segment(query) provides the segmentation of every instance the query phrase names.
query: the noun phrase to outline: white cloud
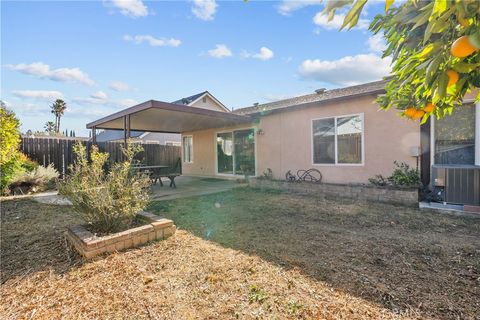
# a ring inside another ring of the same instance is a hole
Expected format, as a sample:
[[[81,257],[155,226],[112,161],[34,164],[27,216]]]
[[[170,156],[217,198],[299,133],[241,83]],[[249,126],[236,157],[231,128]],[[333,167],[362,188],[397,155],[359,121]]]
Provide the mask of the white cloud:
[[[145,5],[141,0],[111,0],[112,5],[117,8],[121,10],[120,11],[123,15],[133,17],[140,17],[147,16],[148,14],[148,9]]]
[[[277,8],[278,12],[283,15],[288,15],[295,11],[307,6],[316,5],[320,5],[322,2],[322,0],[284,0]]]
[[[147,42],[150,46],[159,47],[157,46],[177,47],[182,43],[180,40],[172,38],[156,38],[150,35],[138,35],[132,36],[128,35],[124,35],[123,39],[126,41],[133,42],[136,44],[140,44],[144,42]]]
[[[208,50],[208,55],[215,58],[221,58],[228,57],[232,56],[232,51],[224,44],[217,44],[215,48],[215,49]]]
[[[343,23],[346,14],[335,14],[332,20],[328,22],[328,16],[322,13],[323,12],[318,12],[313,19],[314,24],[324,29],[329,30],[339,30]],[[353,29],[368,29],[369,24],[369,20],[359,18],[357,25]]]
[[[137,100],[131,99],[113,99],[109,98],[107,94],[102,91],[97,92],[92,94],[88,97],[78,97],[73,99],[72,101],[77,104],[81,105],[85,104],[94,105],[101,105],[115,107],[119,107],[123,108],[132,106],[138,104]]]
[[[383,77],[389,75],[391,68],[391,58],[387,58],[383,59],[375,54],[362,54],[354,56],[347,56],[340,59],[331,61],[318,59],[312,60],[309,59],[304,61],[299,68],[299,73],[302,78],[315,80],[336,85],[354,85],[372,81],[379,80]]]
[[[24,64],[24,63],[13,65],[8,65],[6,66],[12,70],[18,71],[22,73],[32,75],[41,78],[46,78],[54,81],[67,82],[75,82],[84,84],[89,85],[93,85],[94,81],[85,73],[78,68],[63,68],[53,69],[48,65],[42,62],[35,62],[30,64]]]
[[[98,99],[104,99],[102,100],[108,99],[108,95],[104,92],[102,91],[98,91],[90,96],[93,98]]]
[[[261,47],[259,52],[257,53],[253,53],[245,52],[247,51],[242,52],[242,57],[247,58],[252,58],[262,60],[268,60],[272,58],[273,58],[274,54],[273,51],[266,47]]]
[[[215,0],[193,0],[193,2],[192,13],[198,18],[205,21],[213,20],[215,14],[217,9],[218,5]]]
[[[127,84],[123,82],[117,81],[113,81],[115,82],[110,83],[109,88],[111,88],[113,90],[121,92],[122,91],[126,91],[130,90],[130,86]]]
[[[377,34],[372,36],[368,38],[367,43],[370,51],[377,53],[382,53],[386,48],[386,43],[383,34],[379,33]]]
[[[58,91],[35,90],[15,90],[11,92],[14,96],[22,98],[27,98],[39,100],[50,101],[48,102],[53,101],[57,99],[64,99],[64,97],[62,93]]]
[[[48,104],[42,103],[44,104],[26,103],[17,103],[13,104],[7,104],[8,109],[13,109],[17,114],[21,114],[27,116],[43,116],[50,113],[50,107]]]

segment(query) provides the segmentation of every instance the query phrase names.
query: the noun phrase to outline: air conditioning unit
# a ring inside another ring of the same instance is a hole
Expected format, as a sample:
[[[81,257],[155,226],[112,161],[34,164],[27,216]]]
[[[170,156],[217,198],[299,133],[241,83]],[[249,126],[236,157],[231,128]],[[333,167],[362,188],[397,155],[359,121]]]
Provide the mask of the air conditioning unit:
[[[459,166],[449,165],[434,165],[432,168],[432,176],[433,186],[436,188],[443,188],[443,200],[448,203],[455,204],[473,205],[480,206],[480,166],[458,165]]]

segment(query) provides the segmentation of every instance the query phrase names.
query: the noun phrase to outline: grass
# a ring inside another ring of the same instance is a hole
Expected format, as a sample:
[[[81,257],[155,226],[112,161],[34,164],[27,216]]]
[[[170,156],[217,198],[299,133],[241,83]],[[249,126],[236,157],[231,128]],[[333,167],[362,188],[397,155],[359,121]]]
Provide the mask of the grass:
[[[200,237],[243,252],[260,257],[286,269],[296,269],[318,281],[326,282],[333,287],[348,293],[371,301],[398,313],[419,315],[423,317],[475,319],[480,313],[480,287],[480,216],[455,215],[375,203],[358,203],[348,200],[323,200],[310,197],[276,192],[267,193],[245,189],[239,189],[232,192],[194,198],[152,203],[150,210],[174,220],[178,227],[187,230]]]
[[[28,200],[7,201],[2,204],[1,242],[2,302],[0,306],[0,319],[32,318],[44,319],[63,318],[76,319],[99,318],[174,319],[303,319],[339,319],[454,318],[475,319],[479,310],[480,218],[473,216],[459,216],[384,205],[322,200],[279,193],[269,193],[240,188],[229,192],[186,199],[152,203],[150,210],[173,219],[180,230],[173,237],[141,248],[107,256],[92,262],[83,262],[67,252],[62,233],[66,226],[80,222],[80,218],[67,207],[36,203]]]

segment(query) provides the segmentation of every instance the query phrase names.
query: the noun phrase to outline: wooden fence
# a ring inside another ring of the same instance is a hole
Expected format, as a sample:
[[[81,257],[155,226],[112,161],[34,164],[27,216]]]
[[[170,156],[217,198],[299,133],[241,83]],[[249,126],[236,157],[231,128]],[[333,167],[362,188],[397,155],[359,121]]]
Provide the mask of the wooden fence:
[[[62,177],[68,173],[68,168],[75,160],[75,156],[73,152],[73,145],[79,141],[86,146],[89,153],[93,142],[80,139],[76,139],[57,137],[22,137],[21,151],[31,159],[46,167],[52,163]],[[174,167],[181,156],[181,148],[178,146],[168,146],[156,144],[141,144],[144,151],[137,156],[138,160],[147,165],[164,165]],[[100,151],[109,153],[109,161],[114,162],[124,161],[124,157],[121,149],[123,142],[97,142]]]

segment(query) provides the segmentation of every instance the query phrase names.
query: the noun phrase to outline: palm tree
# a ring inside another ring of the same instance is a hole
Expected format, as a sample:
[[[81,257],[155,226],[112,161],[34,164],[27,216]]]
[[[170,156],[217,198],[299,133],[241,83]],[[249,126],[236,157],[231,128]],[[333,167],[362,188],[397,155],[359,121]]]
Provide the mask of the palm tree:
[[[46,132],[50,133],[49,134],[55,131],[56,124],[52,121],[47,121],[45,124],[44,128]]]
[[[60,127],[60,120],[64,113],[67,107],[66,103],[62,99],[58,99],[52,104],[51,108],[52,110],[51,111],[55,116],[55,132],[57,132],[58,134]]]

